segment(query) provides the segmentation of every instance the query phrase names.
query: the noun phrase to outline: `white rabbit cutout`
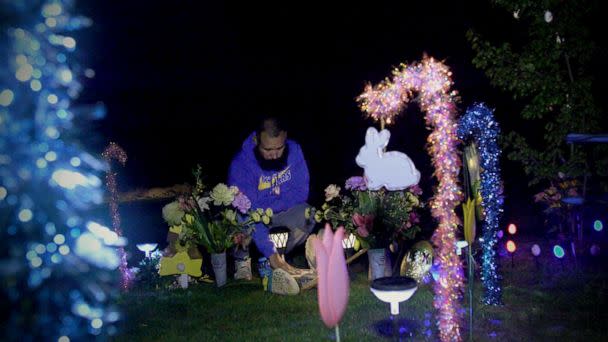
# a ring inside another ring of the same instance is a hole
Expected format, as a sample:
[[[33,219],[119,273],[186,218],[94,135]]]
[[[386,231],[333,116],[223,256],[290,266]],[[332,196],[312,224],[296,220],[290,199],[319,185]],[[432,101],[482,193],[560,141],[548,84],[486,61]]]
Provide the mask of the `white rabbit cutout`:
[[[390,137],[390,132],[384,128],[380,133],[373,127],[368,127],[365,138],[365,144],[360,150],[356,158],[356,163],[364,169],[364,175],[367,181],[367,187],[371,190],[378,190],[383,187],[390,191],[402,190],[418,183],[420,179],[420,174],[412,161],[406,154],[396,151],[384,152],[384,149],[388,144]]]

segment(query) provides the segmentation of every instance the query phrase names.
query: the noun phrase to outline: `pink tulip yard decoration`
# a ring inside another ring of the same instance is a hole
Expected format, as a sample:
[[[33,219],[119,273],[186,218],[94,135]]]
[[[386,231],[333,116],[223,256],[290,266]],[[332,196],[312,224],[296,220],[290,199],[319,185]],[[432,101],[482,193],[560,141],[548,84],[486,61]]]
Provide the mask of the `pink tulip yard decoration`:
[[[335,233],[333,233],[330,225],[326,224],[322,239],[314,237],[312,242],[315,250],[318,279],[318,295],[319,309],[322,319],[326,326],[330,328],[335,327],[336,336],[336,340],[340,341],[339,329],[338,325],[345,312],[348,301],[349,293],[349,278],[342,243],[345,231],[343,227],[339,227]]]
[[[438,226],[434,233],[432,240],[436,248],[436,257],[439,267],[439,280],[434,286],[435,294],[434,305],[438,310],[438,324],[441,341],[461,341],[460,323],[461,319],[459,299],[463,288],[463,275],[462,264],[455,251],[456,235],[459,219],[455,212],[455,208],[462,198],[462,192],[457,181],[461,165],[461,161],[456,148],[458,142],[455,101],[456,91],[450,91],[452,84],[451,73],[446,65],[429,57],[424,57],[421,62],[410,65],[404,65],[394,70],[392,79],[388,79],[375,86],[368,85],[363,93],[357,99],[365,116],[381,123],[381,129],[394,122],[394,117],[400,113],[414,96],[414,91],[418,94],[417,101],[424,112],[427,127],[434,129],[427,138],[429,151],[438,181],[437,191],[430,203],[432,216],[438,221]]]

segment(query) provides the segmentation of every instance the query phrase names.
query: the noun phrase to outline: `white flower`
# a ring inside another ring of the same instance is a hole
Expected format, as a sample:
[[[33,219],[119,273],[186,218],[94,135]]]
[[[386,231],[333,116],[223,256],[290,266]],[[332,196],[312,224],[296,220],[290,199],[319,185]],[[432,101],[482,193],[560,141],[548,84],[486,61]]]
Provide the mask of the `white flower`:
[[[339,195],[341,188],[338,186],[334,184],[330,184],[325,190],[325,198],[326,202],[329,202],[330,201]]]
[[[197,202],[199,207],[202,211],[207,210],[211,209],[210,208],[208,203],[212,200],[211,199],[210,197],[200,197],[202,198],[198,198]]]
[[[564,40],[559,36],[559,34],[556,35],[556,40],[557,44],[561,44]]]
[[[514,12],[513,11],[513,16],[515,19],[519,19],[519,10],[518,10]]]
[[[550,11],[546,11],[544,15],[544,18],[547,23],[549,23],[553,20],[553,16],[551,12]]]

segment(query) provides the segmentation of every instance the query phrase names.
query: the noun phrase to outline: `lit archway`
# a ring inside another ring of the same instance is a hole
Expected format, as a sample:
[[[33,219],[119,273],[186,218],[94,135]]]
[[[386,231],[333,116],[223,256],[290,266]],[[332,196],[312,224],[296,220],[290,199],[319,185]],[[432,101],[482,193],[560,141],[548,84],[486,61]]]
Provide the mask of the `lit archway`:
[[[455,250],[456,232],[460,221],[455,212],[456,205],[461,201],[462,193],[457,181],[461,163],[456,147],[458,143],[455,100],[456,92],[450,90],[453,83],[449,69],[445,64],[425,56],[421,62],[410,65],[403,65],[393,71],[393,77],[373,86],[369,84],[357,99],[366,115],[380,122],[382,128],[394,121],[394,117],[399,114],[413,97],[414,93],[418,94],[417,100],[425,115],[425,122],[432,131],[428,137],[428,151],[431,157],[438,183],[436,191],[430,203],[432,216],[438,220],[438,225],[433,235],[432,240],[436,247],[436,259],[439,265],[439,280],[434,287],[435,293],[434,306],[439,311],[438,324],[441,340],[460,340],[460,306],[459,299],[463,286],[463,278],[462,263]]]

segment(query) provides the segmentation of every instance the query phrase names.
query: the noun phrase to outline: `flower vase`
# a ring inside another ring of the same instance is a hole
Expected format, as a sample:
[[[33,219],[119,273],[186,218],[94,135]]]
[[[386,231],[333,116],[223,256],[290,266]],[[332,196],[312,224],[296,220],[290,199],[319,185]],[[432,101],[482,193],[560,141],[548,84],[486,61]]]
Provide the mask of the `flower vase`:
[[[215,277],[217,287],[220,287],[226,284],[227,277],[227,273],[226,254],[225,252],[221,253],[211,253],[211,261]]]
[[[369,249],[368,252],[369,266],[368,279],[372,281],[379,278],[391,276],[392,274],[392,270],[391,261],[386,248]]]

